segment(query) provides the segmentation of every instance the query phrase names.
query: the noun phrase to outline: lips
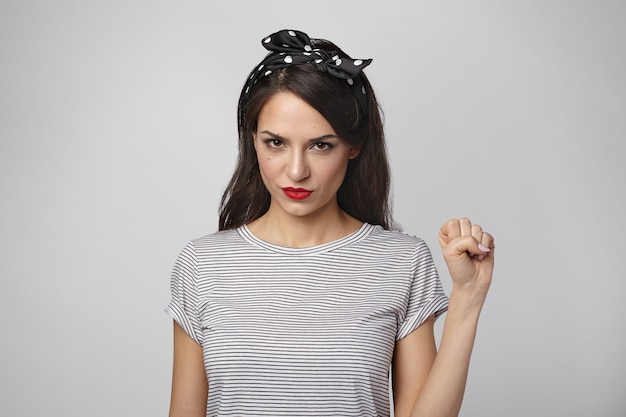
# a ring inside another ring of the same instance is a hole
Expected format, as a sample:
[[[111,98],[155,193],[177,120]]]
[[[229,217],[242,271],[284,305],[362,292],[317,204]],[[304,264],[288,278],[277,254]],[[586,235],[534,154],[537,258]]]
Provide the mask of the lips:
[[[286,196],[292,199],[297,200],[303,200],[309,197],[312,193],[312,191],[301,188],[285,187],[286,188],[282,188],[282,189]]]

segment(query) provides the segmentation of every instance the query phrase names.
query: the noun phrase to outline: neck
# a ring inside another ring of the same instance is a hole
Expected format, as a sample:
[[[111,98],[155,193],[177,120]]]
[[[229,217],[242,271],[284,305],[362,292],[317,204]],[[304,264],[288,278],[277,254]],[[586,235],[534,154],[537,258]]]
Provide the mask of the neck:
[[[349,215],[337,207],[335,214],[325,213],[313,214],[306,216],[289,216],[271,209],[265,214],[248,225],[249,229],[259,238],[268,242],[288,247],[301,248],[315,246],[334,241],[346,236],[358,229],[364,223]]]

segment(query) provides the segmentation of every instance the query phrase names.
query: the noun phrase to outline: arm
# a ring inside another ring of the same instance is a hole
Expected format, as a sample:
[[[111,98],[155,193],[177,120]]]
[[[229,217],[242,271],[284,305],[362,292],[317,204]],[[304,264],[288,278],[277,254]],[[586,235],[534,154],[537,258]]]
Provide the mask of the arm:
[[[172,387],[170,409],[169,417],[205,417],[208,392],[208,382],[204,367],[202,347],[195,341],[174,321],[174,353]]]
[[[479,316],[492,278],[494,255],[493,237],[485,232],[477,225],[472,225],[469,219],[449,220],[441,229],[439,239],[448,268],[453,281],[453,287],[440,345],[439,352],[433,354],[431,341],[433,333],[432,323],[426,322],[403,340],[398,341],[394,355],[394,373],[398,373],[400,377],[394,377],[394,396],[399,401],[396,405],[396,417],[437,417],[453,417],[458,416],[463,398],[468,372],[471,354],[475,339]]]
[[[418,395],[428,377],[437,354],[434,336],[434,316],[430,316],[421,326],[396,343],[392,365],[392,378],[394,409],[394,417],[400,417],[409,416],[415,404]]]

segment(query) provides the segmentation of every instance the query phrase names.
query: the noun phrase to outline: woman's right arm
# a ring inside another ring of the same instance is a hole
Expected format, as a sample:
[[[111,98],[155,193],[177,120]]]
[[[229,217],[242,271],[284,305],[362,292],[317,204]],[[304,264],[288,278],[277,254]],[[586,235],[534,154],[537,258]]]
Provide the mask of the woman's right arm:
[[[202,347],[194,340],[174,321],[174,350],[172,388],[169,417],[205,417],[208,392],[208,383],[204,365]]]

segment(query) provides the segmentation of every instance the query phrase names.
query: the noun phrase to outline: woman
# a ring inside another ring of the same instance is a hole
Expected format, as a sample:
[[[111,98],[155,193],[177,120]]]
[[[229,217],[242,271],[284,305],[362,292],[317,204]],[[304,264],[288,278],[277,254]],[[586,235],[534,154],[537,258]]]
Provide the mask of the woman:
[[[373,91],[362,69],[372,61],[353,59],[329,41],[309,39],[303,32],[283,30],[266,37],[262,43],[270,52],[251,73],[241,93],[238,111],[240,152],[237,167],[221,201],[219,232],[191,241],[181,252],[172,275],[172,299],[166,310],[174,319],[174,364],[170,416],[389,416],[388,380],[391,371],[394,416],[457,416],[461,405],[478,318],[492,278],[494,246],[493,237],[465,218],[448,220],[440,229],[439,241],[454,285],[449,300],[444,293],[429,251],[423,240],[395,230],[388,205],[389,171],[379,108]],[[439,352],[434,341],[433,321],[447,310]]]

